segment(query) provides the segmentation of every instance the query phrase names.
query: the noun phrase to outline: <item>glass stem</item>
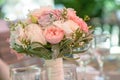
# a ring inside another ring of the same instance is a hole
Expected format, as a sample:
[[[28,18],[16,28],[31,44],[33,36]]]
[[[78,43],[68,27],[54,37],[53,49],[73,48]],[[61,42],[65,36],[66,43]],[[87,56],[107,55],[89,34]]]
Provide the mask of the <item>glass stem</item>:
[[[104,61],[103,63],[102,59],[101,57],[101,62],[99,63],[99,67],[100,71],[99,69],[100,73],[99,75],[102,76],[103,75],[103,71]]]
[[[85,61],[81,61],[82,71],[82,80],[86,80],[86,76],[85,78],[86,74],[86,65]]]

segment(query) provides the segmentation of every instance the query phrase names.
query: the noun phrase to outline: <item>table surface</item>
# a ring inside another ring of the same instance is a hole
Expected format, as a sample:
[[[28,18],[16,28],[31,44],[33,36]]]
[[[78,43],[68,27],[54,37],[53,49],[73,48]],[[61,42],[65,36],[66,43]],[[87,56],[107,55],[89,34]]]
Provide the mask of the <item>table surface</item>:
[[[120,73],[114,72],[110,72],[105,74],[107,76],[108,80],[120,80]],[[86,73],[85,78],[88,80],[103,80],[101,79],[96,78],[98,75],[98,73]],[[82,77],[83,74],[82,73],[78,73],[78,80],[83,80]]]

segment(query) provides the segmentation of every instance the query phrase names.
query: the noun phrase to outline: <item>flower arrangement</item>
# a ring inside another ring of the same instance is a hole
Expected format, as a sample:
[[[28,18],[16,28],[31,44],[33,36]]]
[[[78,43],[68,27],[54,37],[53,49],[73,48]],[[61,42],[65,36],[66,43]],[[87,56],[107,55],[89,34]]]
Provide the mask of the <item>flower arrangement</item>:
[[[86,22],[81,18],[76,15],[76,11],[73,11],[75,10],[70,8],[58,9],[53,9],[50,7],[41,7],[43,8],[32,10],[34,11],[30,11],[26,19],[22,21],[23,20],[13,23],[10,27],[10,34],[11,32],[10,39],[10,47],[15,50],[19,53],[23,53],[32,56],[37,56],[41,58],[48,59],[55,59],[61,57],[65,58],[69,58],[71,54],[74,54],[78,52],[74,50],[77,48],[79,48],[83,47],[87,44],[92,40],[92,30],[90,26],[88,26]]]

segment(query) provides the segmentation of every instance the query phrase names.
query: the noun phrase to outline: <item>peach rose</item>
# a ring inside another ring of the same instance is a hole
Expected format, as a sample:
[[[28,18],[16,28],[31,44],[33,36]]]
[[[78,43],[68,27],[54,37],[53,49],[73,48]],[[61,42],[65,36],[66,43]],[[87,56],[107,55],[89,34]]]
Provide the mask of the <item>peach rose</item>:
[[[75,32],[79,27],[80,26],[71,20],[69,20],[65,22],[59,21],[55,21],[53,24],[60,28],[64,30],[66,36],[68,37],[72,36],[70,35]]]
[[[47,27],[44,32],[45,38],[48,42],[52,44],[56,44],[60,42],[63,38],[64,36],[64,31],[63,30],[59,28],[54,26],[49,26],[51,27]]]
[[[25,33],[27,37],[27,39],[31,41],[32,42],[39,42],[44,45],[46,44],[46,41],[43,35],[43,31],[42,31],[41,27],[36,24],[29,24],[29,25],[25,27]]]

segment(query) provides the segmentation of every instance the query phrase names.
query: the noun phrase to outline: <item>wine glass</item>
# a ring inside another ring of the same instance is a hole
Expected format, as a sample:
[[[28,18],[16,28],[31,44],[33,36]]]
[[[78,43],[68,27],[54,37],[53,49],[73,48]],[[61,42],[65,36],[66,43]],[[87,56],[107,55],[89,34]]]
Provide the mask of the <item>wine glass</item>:
[[[91,56],[88,52],[83,53],[85,54],[80,55],[80,66],[82,69],[82,79],[80,80],[87,80],[86,73],[86,68],[89,62],[90,62]]]
[[[110,78],[104,74],[104,72],[103,68],[104,64],[105,56],[109,55],[110,51],[109,53],[110,49],[110,35],[104,34],[100,34],[102,35],[96,35],[94,39],[95,44],[94,47],[93,52],[94,50],[94,55],[96,58],[98,62],[99,66],[99,75],[95,77],[95,80],[107,80]]]
[[[77,48],[72,51],[77,53],[78,54],[74,54],[74,58],[78,58],[79,57],[78,61],[77,61],[79,65],[80,66],[76,69],[81,72],[82,72],[82,79],[80,80],[87,80],[86,75],[86,67],[89,62],[90,62],[91,56],[90,51],[89,51],[91,46],[91,42],[90,42],[86,44],[82,47]]]
[[[77,56],[79,56],[80,57],[78,61],[79,65],[77,69],[81,74],[82,72],[81,76],[81,80],[87,80],[86,73],[87,69],[86,71],[86,68],[92,57],[92,56],[89,50],[91,49],[89,47],[89,49],[82,53],[77,54]]]

